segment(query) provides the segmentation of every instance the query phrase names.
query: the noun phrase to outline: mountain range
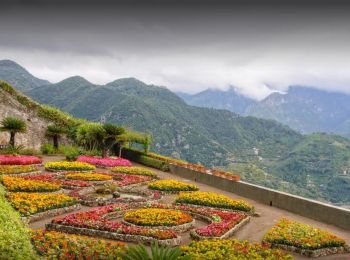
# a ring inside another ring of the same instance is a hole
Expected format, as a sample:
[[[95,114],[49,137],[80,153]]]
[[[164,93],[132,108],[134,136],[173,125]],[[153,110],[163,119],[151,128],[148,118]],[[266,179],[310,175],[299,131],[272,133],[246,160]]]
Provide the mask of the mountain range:
[[[244,116],[252,116],[260,118],[275,120],[292,128],[302,133],[307,133],[322,132],[339,134],[350,138],[350,95],[325,91],[310,87],[300,86],[291,86],[286,93],[280,93],[276,92],[271,94],[261,101],[257,101],[240,94],[232,87],[225,91],[216,89],[208,89],[199,93],[191,95],[182,93],[177,93],[187,103],[194,106],[226,109]]]
[[[232,169],[239,172],[243,179],[255,183],[309,197],[337,203],[350,203],[350,179],[347,174],[350,170],[350,141],[343,137],[325,134],[304,135],[273,120],[260,119],[252,116],[242,116],[227,110],[192,106],[187,104],[177,95],[164,87],[146,84],[134,78],[119,79],[104,85],[96,85],[79,76],[71,77],[54,84],[36,78],[15,62],[8,61],[0,62],[0,78],[12,83],[15,87],[39,102],[55,106],[78,117],[94,121],[113,122],[136,130],[150,133],[153,137],[153,151],[163,154],[210,166]],[[240,111],[246,110],[257,102],[245,99],[242,95],[238,100],[242,100]],[[10,75],[5,73],[11,71]]]

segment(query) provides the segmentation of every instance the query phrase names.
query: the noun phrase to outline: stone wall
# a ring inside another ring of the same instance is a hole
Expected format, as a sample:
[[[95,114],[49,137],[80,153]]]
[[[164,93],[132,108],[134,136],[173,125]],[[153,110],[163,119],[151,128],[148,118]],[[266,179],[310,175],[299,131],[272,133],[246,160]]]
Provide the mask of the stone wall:
[[[0,121],[9,116],[17,117],[22,119],[26,121],[27,127],[27,132],[22,134],[21,132],[16,135],[16,145],[22,145],[27,148],[31,148],[39,150],[42,144],[50,141],[45,135],[47,126],[51,123],[37,116],[36,112],[31,111],[21,104],[12,96],[6,92],[0,89]],[[9,134],[4,132],[0,132],[0,145],[8,144],[9,140]],[[61,140],[65,143],[68,142],[65,140]]]
[[[259,202],[265,204],[283,209],[296,214],[339,227],[350,230],[350,210],[312,200],[286,193],[241,181],[231,181],[220,177],[202,173],[176,165],[170,165],[170,171],[171,173],[190,180],[206,184],[225,191],[231,192],[236,194]]]

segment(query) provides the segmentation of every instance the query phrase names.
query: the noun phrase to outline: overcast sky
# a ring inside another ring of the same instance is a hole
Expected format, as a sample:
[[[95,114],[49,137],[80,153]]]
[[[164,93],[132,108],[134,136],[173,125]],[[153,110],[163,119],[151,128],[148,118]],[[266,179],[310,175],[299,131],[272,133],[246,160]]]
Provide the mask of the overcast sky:
[[[327,90],[350,93],[350,6],[331,5],[313,6],[300,5],[296,6],[290,5],[281,6],[271,5],[198,5],[128,6],[113,5],[65,6],[1,6],[0,25],[0,59],[11,59],[23,66],[36,76],[53,82],[57,82],[69,76],[80,75],[94,83],[103,84],[122,77],[135,77],[146,82],[166,86],[172,90],[194,93],[209,87],[225,89],[232,84],[245,94],[260,99],[276,90],[285,91],[289,85],[308,85]]]

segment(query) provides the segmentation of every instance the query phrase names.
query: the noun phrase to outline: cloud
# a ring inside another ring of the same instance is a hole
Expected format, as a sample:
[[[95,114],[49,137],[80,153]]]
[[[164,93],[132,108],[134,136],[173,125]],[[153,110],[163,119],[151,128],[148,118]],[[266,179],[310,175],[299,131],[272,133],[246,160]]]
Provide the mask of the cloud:
[[[229,6],[191,7],[173,6],[172,8],[123,6],[116,8],[105,7],[89,9],[79,8],[60,9],[47,7],[39,12],[36,8],[17,9],[9,8],[0,19],[0,58],[12,59],[24,66],[36,76],[56,82],[73,75],[80,75],[95,83],[103,84],[121,77],[136,77],[148,83],[166,86],[172,90],[194,93],[209,87],[225,89],[232,85],[244,94],[257,99],[261,99],[274,91],[284,91],[291,85],[307,85],[332,91],[350,93],[350,51],[348,30],[350,23],[349,9],[339,7],[315,8],[284,7],[280,6],[269,8],[242,6],[238,8]]]

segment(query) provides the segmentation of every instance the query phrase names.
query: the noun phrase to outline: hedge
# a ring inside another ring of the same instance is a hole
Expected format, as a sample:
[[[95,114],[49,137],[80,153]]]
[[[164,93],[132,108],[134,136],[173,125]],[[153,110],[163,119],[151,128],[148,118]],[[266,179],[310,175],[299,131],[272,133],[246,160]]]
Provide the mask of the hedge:
[[[123,148],[122,151],[122,157],[141,164],[147,166],[158,169],[162,171],[169,171],[169,164],[166,162],[156,159],[150,157],[146,154],[140,151],[128,148]]]
[[[6,201],[4,187],[0,184],[0,248],[0,259],[39,259],[34,250],[32,246],[29,233],[24,224],[21,220],[18,212],[17,212],[11,207],[10,203]]]

